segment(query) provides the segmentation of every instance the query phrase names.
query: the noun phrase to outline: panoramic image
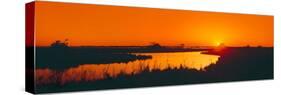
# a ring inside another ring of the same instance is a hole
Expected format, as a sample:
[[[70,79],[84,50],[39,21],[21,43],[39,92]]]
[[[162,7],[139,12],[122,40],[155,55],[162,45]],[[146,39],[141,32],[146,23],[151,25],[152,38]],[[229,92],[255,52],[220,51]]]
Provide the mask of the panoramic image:
[[[84,4],[37,1],[34,4],[34,23],[35,69],[35,92],[40,93],[70,91],[93,90],[144,87],[174,85],[225,82],[252,80],[256,80],[273,79],[273,51],[274,43],[273,16],[265,15],[241,14],[233,13],[211,12],[184,10],[116,6]]]

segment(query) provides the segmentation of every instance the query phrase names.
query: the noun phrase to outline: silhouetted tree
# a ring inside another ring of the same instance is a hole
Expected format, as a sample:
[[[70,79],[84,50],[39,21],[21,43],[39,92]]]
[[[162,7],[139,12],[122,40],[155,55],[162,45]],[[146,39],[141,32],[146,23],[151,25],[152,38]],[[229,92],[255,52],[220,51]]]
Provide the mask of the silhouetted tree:
[[[250,48],[251,46],[250,45],[246,45],[245,48]]]
[[[149,48],[158,49],[156,48],[161,48],[161,45],[160,44],[155,42],[151,42],[151,44],[147,47]]]
[[[264,46],[258,45],[257,48],[262,48]]]
[[[68,39],[67,39],[63,42],[62,42],[59,40],[57,40],[53,43],[51,45],[52,48],[64,48],[68,47]]]
[[[184,48],[185,44],[181,44],[180,43],[179,48]]]

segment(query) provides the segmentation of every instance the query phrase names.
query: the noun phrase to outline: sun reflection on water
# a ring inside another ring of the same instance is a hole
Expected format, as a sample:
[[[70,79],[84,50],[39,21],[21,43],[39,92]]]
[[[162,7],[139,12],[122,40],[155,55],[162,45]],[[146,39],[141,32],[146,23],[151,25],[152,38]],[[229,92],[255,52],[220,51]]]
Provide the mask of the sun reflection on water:
[[[120,75],[133,75],[146,71],[160,70],[160,71],[168,69],[195,69],[199,71],[203,71],[205,67],[206,67],[212,64],[216,64],[217,61],[219,57],[220,56],[212,55],[201,54],[201,52],[174,52],[172,53],[135,53],[133,54],[142,55],[151,55],[153,59],[141,60],[137,60],[132,62],[124,63],[99,64],[90,64],[80,65],[76,67],[69,68],[62,72],[56,72],[52,70],[48,69],[37,69],[36,72],[36,84],[45,84],[59,82],[57,83],[63,84],[71,82],[92,81],[105,79],[110,77],[113,78],[117,77]]]

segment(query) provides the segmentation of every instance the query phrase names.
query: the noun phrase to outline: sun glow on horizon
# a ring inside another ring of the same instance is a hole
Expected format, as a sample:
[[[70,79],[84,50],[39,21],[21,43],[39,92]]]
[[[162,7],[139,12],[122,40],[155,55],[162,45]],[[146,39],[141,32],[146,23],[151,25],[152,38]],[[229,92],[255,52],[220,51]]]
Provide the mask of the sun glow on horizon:
[[[69,39],[69,45],[72,46],[144,46],[149,45],[150,42],[155,42],[165,46],[177,46],[182,43],[186,46],[218,46],[223,43],[227,43],[227,46],[243,46],[248,45],[255,46],[259,45],[273,47],[273,16],[254,15],[234,14],[227,13],[205,12],[181,10],[158,9],[148,8],[123,7],[119,6],[86,5],[71,3],[61,3],[37,1],[35,13],[36,17],[36,27],[35,29],[36,33],[35,37],[36,41],[36,46],[48,46],[57,40]]]
[[[216,46],[220,46],[221,44],[221,42],[216,42]]]

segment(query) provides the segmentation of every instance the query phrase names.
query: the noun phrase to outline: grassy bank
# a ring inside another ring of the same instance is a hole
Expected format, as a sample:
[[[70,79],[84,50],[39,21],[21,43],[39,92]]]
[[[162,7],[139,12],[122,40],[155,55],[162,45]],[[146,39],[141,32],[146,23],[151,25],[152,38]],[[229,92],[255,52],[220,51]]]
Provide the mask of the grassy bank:
[[[221,56],[217,63],[208,67],[206,67],[203,71],[199,71],[194,69],[190,69],[181,67],[176,69],[169,68],[164,70],[157,70],[149,71],[149,67],[143,68],[142,73],[132,74],[121,74],[118,76],[113,78],[108,76],[105,80],[89,81],[82,81],[69,83],[62,85],[58,83],[43,85],[38,85],[37,91],[42,93],[47,92],[73,91],[84,90],[114,89],[117,88],[140,87],[156,86],[169,85],[188,84],[203,83],[224,82],[231,81],[254,80],[265,79],[273,79],[273,48],[227,48],[220,51],[214,51],[204,52],[207,54],[215,54]]]

